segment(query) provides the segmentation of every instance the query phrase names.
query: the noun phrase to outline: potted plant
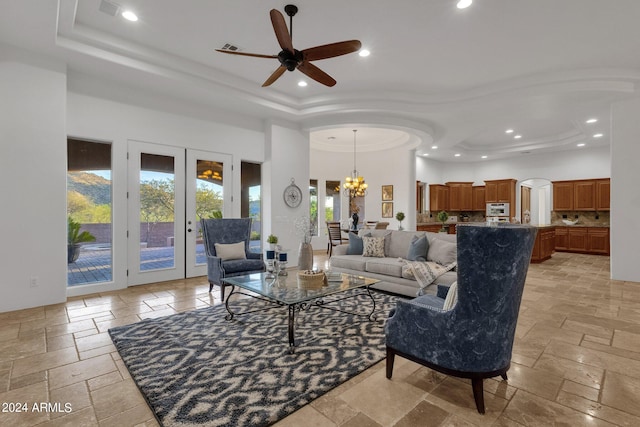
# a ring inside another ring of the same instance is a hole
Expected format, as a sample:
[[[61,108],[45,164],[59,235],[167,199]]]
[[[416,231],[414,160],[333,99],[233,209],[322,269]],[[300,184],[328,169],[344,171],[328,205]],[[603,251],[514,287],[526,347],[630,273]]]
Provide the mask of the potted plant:
[[[449,217],[448,213],[445,211],[439,211],[437,215],[437,219],[442,223],[442,227],[440,231],[441,232],[448,232],[447,227],[446,229],[445,224]]]
[[[399,225],[398,230],[403,230],[401,223],[405,218],[405,214],[402,212],[400,211],[396,213],[395,218],[399,221]]]
[[[272,234],[270,234],[267,238],[267,243],[269,243],[270,247],[271,250],[275,250],[275,246],[277,245],[278,241],[278,237]]]
[[[80,244],[86,242],[92,242],[96,240],[95,236],[87,231],[80,232],[81,225],[78,221],[73,220],[71,216],[68,216],[68,263],[73,263],[78,259],[80,252]]]

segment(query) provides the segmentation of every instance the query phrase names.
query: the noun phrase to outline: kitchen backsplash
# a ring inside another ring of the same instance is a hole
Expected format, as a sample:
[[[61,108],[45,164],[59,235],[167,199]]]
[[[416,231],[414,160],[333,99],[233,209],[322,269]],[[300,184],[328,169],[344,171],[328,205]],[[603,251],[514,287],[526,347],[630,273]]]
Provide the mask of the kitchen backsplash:
[[[564,225],[561,220],[564,219],[573,220],[578,219],[578,225],[601,225],[605,226],[609,225],[610,217],[609,212],[580,211],[563,211],[559,212],[551,211],[551,225]]]

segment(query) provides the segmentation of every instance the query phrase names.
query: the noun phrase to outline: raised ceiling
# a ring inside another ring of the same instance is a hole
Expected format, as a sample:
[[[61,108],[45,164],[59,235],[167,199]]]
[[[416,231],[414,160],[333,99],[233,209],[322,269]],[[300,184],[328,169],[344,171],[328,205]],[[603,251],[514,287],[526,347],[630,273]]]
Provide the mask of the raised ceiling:
[[[7,4],[0,20],[0,42],[43,53],[67,64],[70,90],[88,90],[84,82],[94,77],[119,86],[190,104],[203,111],[227,112],[256,119],[290,121],[311,132],[312,145],[328,150],[326,140],[332,133],[345,143],[338,150],[352,149],[351,128],[362,129],[362,142],[368,141],[370,147],[415,147],[417,154],[443,161],[479,161],[481,157],[506,158],[524,152],[546,152],[577,149],[578,142],[586,144],[582,149],[609,145],[609,109],[612,102],[636,95],[640,78],[640,26],[640,0],[537,0],[533,1],[477,0],[467,10],[456,9],[456,0],[413,0],[375,5],[365,0],[296,1],[299,11],[294,19],[293,42],[298,49],[349,39],[359,39],[372,54],[364,59],[356,54],[315,62],[339,82],[332,89],[315,83],[297,71],[287,73],[267,89],[260,85],[278,65],[277,60],[224,55],[213,51],[229,42],[246,52],[277,54],[279,50],[269,19],[269,9],[282,9],[289,2],[236,0],[197,1],[153,0],[117,0],[118,5],[136,12],[140,20],[134,23],[99,11],[102,0],[61,0],[57,2],[23,0]],[[596,116],[599,122],[586,125],[585,120]],[[302,88],[296,84],[303,79],[310,84]],[[381,129],[377,143],[374,129]]]

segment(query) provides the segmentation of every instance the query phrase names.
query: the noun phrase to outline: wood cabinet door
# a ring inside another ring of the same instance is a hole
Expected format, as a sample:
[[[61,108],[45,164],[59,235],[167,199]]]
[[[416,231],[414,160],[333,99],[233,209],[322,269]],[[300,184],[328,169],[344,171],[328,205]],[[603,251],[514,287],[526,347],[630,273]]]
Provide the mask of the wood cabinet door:
[[[472,210],[477,211],[486,212],[485,190],[485,186],[473,186],[472,189]]]
[[[449,186],[449,210],[454,211],[458,211],[462,210],[460,201],[461,197],[461,187],[457,185],[452,185],[454,186]]]
[[[596,192],[596,186],[595,181],[591,180],[585,181],[574,181],[574,211],[583,210],[590,211],[595,210],[596,204],[596,198],[595,200]]]
[[[587,230],[587,237],[588,249],[590,253],[609,255],[609,229],[605,228],[591,228]]]
[[[585,252],[588,250],[587,235],[587,228],[568,228],[568,242],[569,250],[574,251]]]
[[[606,211],[610,210],[610,179],[604,179],[600,180],[596,180],[595,184],[596,186],[596,204],[595,208],[599,211]]]
[[[497,184],[497,193],[498,203],[511,203],[516,201],[512,199],[512,182],[508,181],[504,181]]]
[[[485,189],[485,195],[486,203],[497,203],[498,201],[498,184],[495,182],[486,182]]]
[[[432,184],[429,186],[430,192],[430,211],[434,213],[444,210],[449,210],[449,189],[447,186],[440,184]]]
[[[574,209],[574,185],[573,181],[569,182],[552,182],[553,194],[553,211],[570,211]]]
[[[472,186],[473,185],[470,184],[461,186],[460,193],[460,204],[461,210],[465,211],[469,211],[473,209],[473,199]]]
[[[555,232],[555,249],[560,251],[569,249],[568,230],[566,227],[556,227]]]

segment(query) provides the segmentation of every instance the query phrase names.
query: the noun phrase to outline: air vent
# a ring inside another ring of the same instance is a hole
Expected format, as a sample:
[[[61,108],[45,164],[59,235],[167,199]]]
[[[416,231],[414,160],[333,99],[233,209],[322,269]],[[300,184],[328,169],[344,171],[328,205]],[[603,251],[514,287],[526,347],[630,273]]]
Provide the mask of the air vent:
[[[240,50],[238,47],[229,43],[226,43],[221,49],[221,50],[236,51]]]
[[[111,2],[107,0],[101,0],[99,8],[100,11],[108,15],[115,17],[118,13],[120,7],[118,4]]]

